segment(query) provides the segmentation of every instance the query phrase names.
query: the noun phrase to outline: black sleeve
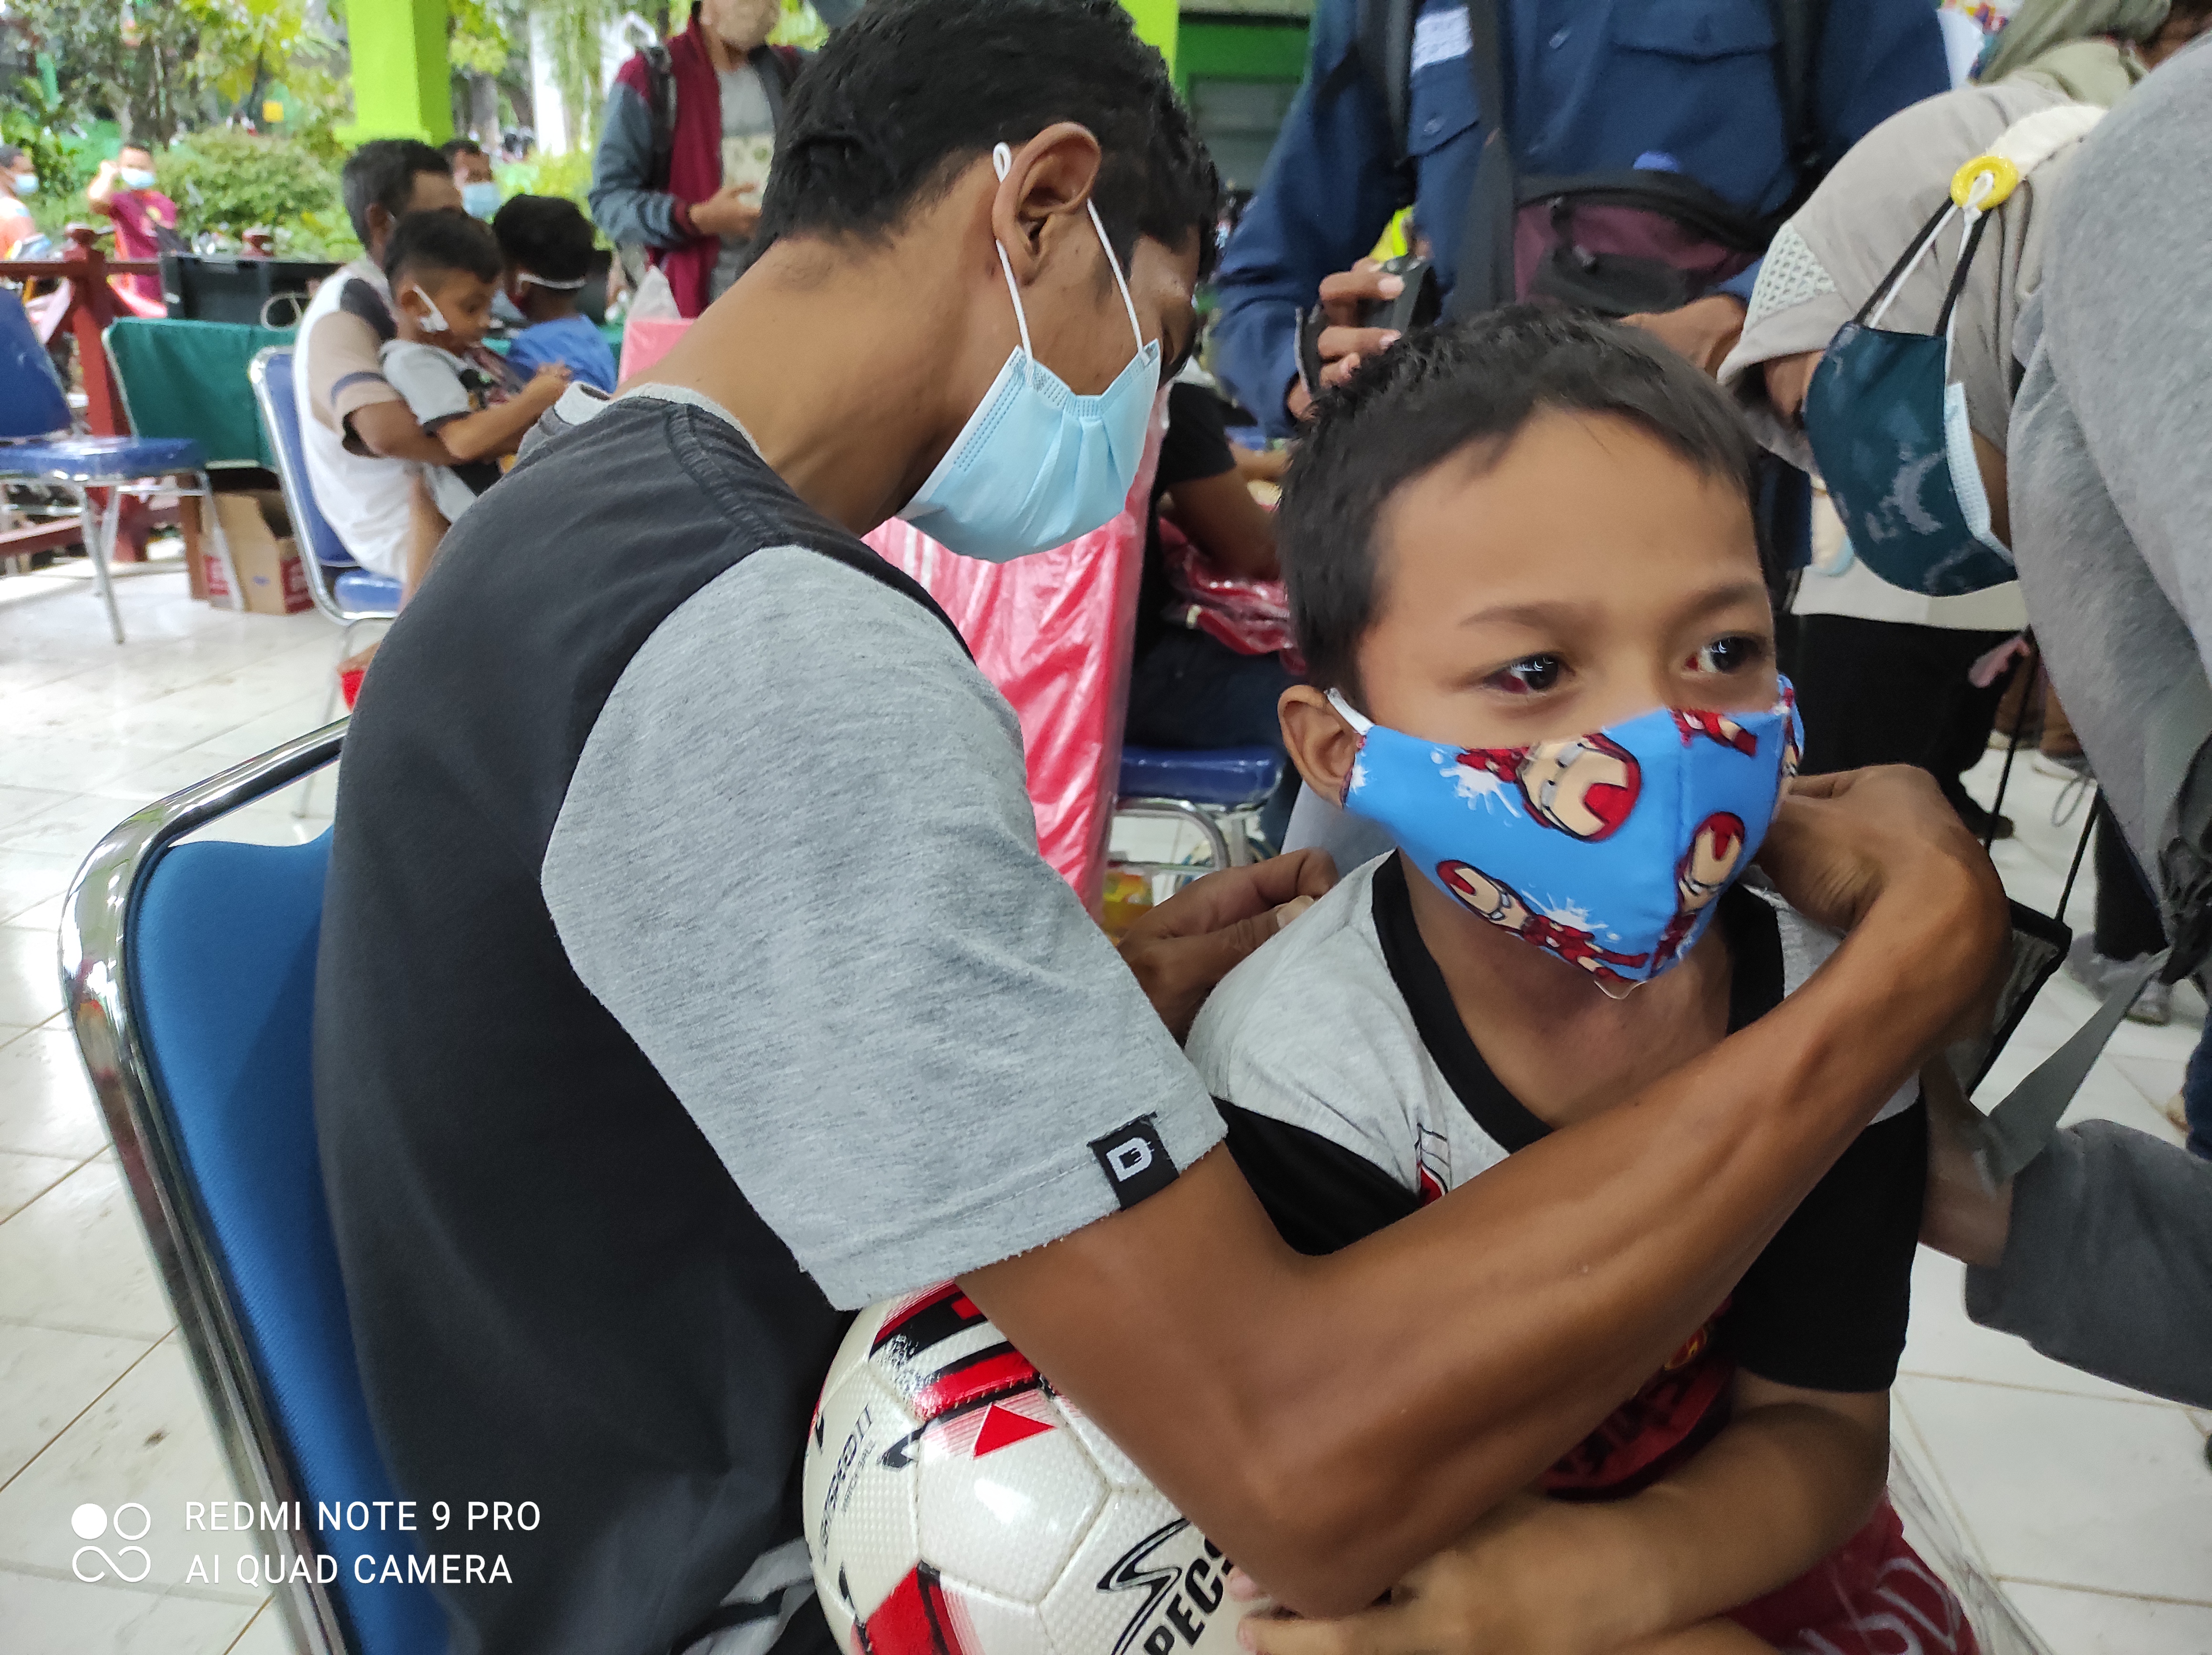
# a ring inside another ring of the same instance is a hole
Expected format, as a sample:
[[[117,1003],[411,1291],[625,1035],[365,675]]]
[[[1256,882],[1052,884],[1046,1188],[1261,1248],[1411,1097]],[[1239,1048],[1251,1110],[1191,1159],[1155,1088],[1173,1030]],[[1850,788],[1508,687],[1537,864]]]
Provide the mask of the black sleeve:
[[[1891,1386],[1905,1343],[1910,1302],[1910,1282],[1920,1224],[1927,1165],[1927,1110],[1923,1101],[1865,1130],[1814,1188],[1754,1262],[1738,1286],[1724,1326],[1729,1347],[1741,1367],[1778,1384],[1838,1392],[1874,1392]]]
[[[1235,470],[1235,460],[1226,437],[1226,407],[1217,396],[1201,385],[1181,381],[1171,385],[1169,393],[1169,425],[1163,440],[1154,493],[1171,489],[1179,483],[1217,476]]]
[[[1340,1250],[1419,1209],[1419,1196],[1365,1158],[1310,1130],[1255,1113],[1218,1098],[1214,1100],[1227,1126],[1226,1142],[1231,1154],[1287,1245],[1304,1255],[1322,1255]]]

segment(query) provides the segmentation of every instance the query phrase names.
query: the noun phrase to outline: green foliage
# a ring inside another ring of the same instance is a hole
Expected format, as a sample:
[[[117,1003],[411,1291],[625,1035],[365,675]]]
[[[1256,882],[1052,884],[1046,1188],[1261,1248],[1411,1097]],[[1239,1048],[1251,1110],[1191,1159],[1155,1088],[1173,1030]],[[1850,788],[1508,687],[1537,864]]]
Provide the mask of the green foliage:
[[[248,228],[267,227],[276,232],[276,249],[281,255],[345,259],[360,252],[345,219],[336,173],[310,145],[284,138],[261,137],[234,130],[210,129],[192,134],[155,158],[159,186],[179,203],[179,231],[187,236],[210,230],[235,244]]]
[[[830,32],[809,0],[781,0],[782,16],[769,36],[772,44],[793,46],[817,52],[827,42]]]

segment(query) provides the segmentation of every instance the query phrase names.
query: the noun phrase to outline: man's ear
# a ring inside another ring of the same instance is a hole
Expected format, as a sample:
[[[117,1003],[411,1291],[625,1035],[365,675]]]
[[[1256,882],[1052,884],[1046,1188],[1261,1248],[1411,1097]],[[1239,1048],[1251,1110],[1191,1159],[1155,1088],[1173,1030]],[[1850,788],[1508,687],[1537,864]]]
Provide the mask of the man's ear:
[[[1101,167],[1101,151],[1097,138],[1082,124],[1066,120],[1048,126],[1013,152],[1006,176],[999,181],[992,208],[992,227],[998,242],[1006,252],[1017,283],[1028,286],[1040,261],[1048,227],[1055,218],[1066,222],[1084,214]]]
[[[1329,702],[1323,689],[1302,683],[1285,689],[1279,703],[1279,718],[1289,756],[1310,787],[1333,803],[1341,802],[1363,739]]]

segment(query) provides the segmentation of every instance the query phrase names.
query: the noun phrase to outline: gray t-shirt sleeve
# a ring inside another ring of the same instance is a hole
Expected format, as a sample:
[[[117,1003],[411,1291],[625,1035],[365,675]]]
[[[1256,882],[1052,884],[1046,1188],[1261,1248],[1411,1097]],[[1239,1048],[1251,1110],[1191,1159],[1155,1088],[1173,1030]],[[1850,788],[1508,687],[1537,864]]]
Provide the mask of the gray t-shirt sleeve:
[[[1206,1091],[1109,942],[1037,851],[1017,719],[937,617],[886,585],[814,551],[780,547],[752,554],[679,608],[630,660],[587,737],[542,865],[542,890],[571,963],[667,1080],[752,1204],[836,1304],[849,1307],[963,1273],[1054,1240],[1126,1205],[1212,1149],[1224,1130]],[[1113,1149],[1151,1116],[1147,1174],[1116,1193],[1092,1140]]]
[[[438,426],[472,411],[468,393],[453,359],[435,348],[409,341],[393,341],[383,346],[380,361],[385,378],[400,394],[425,431],[434,431]]]

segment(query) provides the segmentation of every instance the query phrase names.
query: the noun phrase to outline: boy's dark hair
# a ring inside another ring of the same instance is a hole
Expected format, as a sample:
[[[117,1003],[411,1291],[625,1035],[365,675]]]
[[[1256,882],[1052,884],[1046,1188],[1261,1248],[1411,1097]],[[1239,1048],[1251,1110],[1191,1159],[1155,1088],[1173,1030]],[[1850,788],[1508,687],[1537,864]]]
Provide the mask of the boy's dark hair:
[[[489,227],[459,209],[441,209],[406,215],[394,227],[384,258],[384,271],[396,289],[404,271],[417,278],[447,271],[462,271],[487,282],[497,282],[504,268],[498,242]]]
[[[341,173],[342,194],[347,214],[356,237],[366,248],[370,239],[367,213],[371,205],[381,205],[395,219],[406,212],[413,196],[415,178],[422,173],[450,177],[450,163],[435,149],[416,139],[379,139],[362,144],[346,161]]]
[[[445,159],[449,170],[453,161],[461,155],[483,156],[485,153],[479,144],[472,139],[463,136],[451,139],[438,147],[438,153]]]
[[[1197,234],[1204,274],[1211,266],[1219,179],[1158,52],[1136,38],[1129,15],[1115,0],[872,0],[853,22],[836,33],[793,88],[755,242],[761,249],[786,234],[884,236],[915,208],[937,200],[957,173],[1002,142],[1018,147],[1056,121],[1079,121],[1097,138],[1103,155],[1093,196],[1109,239],[1125,265],[1139,233],[1176,249]]]
[[[491,220],[491,228],[507,264],[553,282],[568,282],[586,276],[596,239],[592,223],[572,201],[558,197],[521,195],[506,200]]]
[[[1474,443],[1508,441],[1540,410],[1620,416],[1633,421],[1703,473],[1727,482],[1750,500],[1755,444],[1736,410],[1709,378],[1638,329],[1523,304],[1417,332],[1362,365],[1348,383],[1321,398],[1315,423],[1288,471],[1277,520],[1277,541],[1299,648],[1315,684],[1356,689],[1355,649],[1374,619],[1376,577],[1376,526],[1389,498],[1404,485]]]

